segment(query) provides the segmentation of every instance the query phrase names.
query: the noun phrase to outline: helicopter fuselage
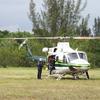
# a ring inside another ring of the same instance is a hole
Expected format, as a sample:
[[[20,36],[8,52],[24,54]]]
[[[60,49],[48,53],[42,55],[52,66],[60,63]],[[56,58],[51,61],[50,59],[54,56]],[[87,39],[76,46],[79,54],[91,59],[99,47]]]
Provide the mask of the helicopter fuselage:
[[[68,69],[70,67],[76,67],[77,69],[77,67],[81,69],[88,69],[88,68],[90,65],[87,59],[87,57],[86,53],[82,51],[74,50],[71,48],[70,47],[68,42],[59,42],[56,47],[49,48],[48,52],[48,56],[53,55],[55,55],[55,68],[58,69]]]

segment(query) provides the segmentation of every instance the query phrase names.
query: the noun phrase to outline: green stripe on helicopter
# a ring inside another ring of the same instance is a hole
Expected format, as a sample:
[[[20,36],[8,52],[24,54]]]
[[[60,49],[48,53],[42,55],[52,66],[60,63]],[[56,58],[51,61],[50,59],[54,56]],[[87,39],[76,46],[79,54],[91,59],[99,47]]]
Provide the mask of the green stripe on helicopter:
[[[55,62],[55,66],[60,67],[73,67],[71,66],[78,67],[87,66],[88,67],[90,65],[86,64],[77,64],[65,63],[59,62]]]

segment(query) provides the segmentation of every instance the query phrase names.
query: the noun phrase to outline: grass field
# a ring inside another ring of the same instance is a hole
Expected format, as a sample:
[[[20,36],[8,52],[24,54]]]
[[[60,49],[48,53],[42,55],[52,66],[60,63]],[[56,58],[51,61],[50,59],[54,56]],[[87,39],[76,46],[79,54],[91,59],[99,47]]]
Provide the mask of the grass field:
[[[72,80],[70,76],[66,76],[66,78],[59,81],[55,80],[54,78],[50,78],[46,79],[46,74],[47,74],[45,70],[43,70],[42,79],[43,80],[37,80],[36,77],[37,72],[36,69],[32,68],[0,68],[0,100],[100,100],[100,69],[95,69],[89,70],[90,78],[89,80],[85,80],[82,78],[78,80]]]

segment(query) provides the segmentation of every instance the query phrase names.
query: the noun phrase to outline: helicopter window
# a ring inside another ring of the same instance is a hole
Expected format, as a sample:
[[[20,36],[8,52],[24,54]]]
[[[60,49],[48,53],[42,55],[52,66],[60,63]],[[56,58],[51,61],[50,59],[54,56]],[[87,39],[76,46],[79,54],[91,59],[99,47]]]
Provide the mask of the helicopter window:
[[[67,61],[65,54],[63,57],[63,62],[66,63]]]
[[[71,61],[77,59],[78,59],[77,53],[72,53],[68,54],[69,58],[67,58]]]
[[[78,53],[80,58],[83,59],[87,60],[86,59],[86,55],[83,53]]]

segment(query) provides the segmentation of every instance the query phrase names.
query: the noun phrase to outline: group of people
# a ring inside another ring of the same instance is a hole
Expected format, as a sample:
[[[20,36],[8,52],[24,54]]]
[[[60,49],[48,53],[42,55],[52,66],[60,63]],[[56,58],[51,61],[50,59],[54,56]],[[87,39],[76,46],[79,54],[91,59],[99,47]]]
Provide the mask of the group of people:
[[[51,75],[52,73],[52,71],[55,70],[55,55],[50,55],[48,58],[48,69],[50,72]],[[44,64],[41,58],[40,58],[37,64],[38,73],[37,74],[37,79],[41,79],[42,69],[42,68]],[[54,50],[54,54],[56,52],[57,48],[55,48]]]
[[[48,69],[50,73],[48,74],[52,74],[52,71],[55,70],[55,55],[50,55],[48,58]],[[37,79],[41,79],[42,69],[44,65],[44,64],[41,58],[40,58],[38,62],[37,63],[37,71],[38,69],[37,75]]]

